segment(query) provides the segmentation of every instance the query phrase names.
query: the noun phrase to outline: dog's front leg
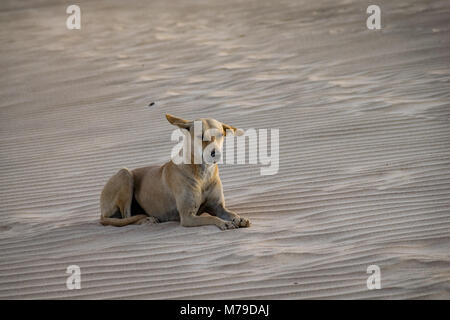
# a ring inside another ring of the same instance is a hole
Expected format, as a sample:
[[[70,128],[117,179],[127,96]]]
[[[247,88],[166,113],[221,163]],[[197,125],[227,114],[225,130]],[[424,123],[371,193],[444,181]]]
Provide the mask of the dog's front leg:
[[[222,230],[232,229],[236,228],[235,224],[229,221],[225,221],[217,217],[213,216],[196,216],[199,207],[194,205],[188,205],[185,203],[178,208],[180,216],[180,221],[181,225],[187,227],[191,227],[207,225],[215,225]]]
[[[240,216],[232,211],[227,209],[223,204],[219,204],[214,207],[214,214],[222,219],[231,221],[236,227],[248,227],[250,226],[250,222],[248,219],[240,217]]]

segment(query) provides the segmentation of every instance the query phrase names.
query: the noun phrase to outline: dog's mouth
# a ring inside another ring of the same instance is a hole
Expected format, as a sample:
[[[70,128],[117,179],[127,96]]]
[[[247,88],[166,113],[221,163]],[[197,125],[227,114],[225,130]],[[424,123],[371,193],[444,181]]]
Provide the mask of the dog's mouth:
[[[205,162],[208,164],[215,164],[219,162],[219,159],[205,159]]]

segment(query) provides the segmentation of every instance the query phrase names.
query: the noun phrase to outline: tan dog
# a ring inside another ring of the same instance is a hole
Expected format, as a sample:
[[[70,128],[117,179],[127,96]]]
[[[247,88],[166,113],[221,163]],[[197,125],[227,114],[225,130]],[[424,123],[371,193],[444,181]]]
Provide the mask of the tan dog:
[[[223,191],[216,161],[212,163],[190,164],[175,164],[172,160],[161,166],[150,166],[136,169],[131,171],[125,168],[121,170],[109,179],[102,191],[100,200],[101,214],[101,221],[102,225],[124,226],[130,224],[152,223],[170,221],[180,221],[181,225],[187,227],[209,225],[215,225],[223,230],[250,226],[250,221],[225,208]],[[198,119],[202,124],[201,138],[211,132],[219,132],[213,136],[205,137],[210,143],[204,141],[200,144],[202,151],[211,150],[211,157],[221,153],[224,137],[229,131],[235,134],[238,129],[213,119]],[[172,124],[181,128],[189,130],[190,138],[193,143],[195,137],[194,122],[175,117],[167,113],[166,118]],[[113,218],[118,212],[122,218]],[[195,149],[190,156],[194,158]],[[210,214],[200,216],[204,212]]]

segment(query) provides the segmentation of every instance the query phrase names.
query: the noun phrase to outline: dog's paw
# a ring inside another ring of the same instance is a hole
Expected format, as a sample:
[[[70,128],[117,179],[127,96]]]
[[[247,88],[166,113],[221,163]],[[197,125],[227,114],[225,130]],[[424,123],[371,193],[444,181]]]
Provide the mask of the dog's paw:
[[[218,226],[221,230],[235,229],[237,227],[231,222],[229,221],[225,221]]]
[[[232,220],[232,223],[237,227],[249,227],[251,224],[249,220],[245,218],[240,217],[238,216]]]
[[[144,218],[140,220],[139,220],[137,224],[141,225],[148,224],[155,224],[159,222],[159,220],[157,218],[153,217],[148,217]]]

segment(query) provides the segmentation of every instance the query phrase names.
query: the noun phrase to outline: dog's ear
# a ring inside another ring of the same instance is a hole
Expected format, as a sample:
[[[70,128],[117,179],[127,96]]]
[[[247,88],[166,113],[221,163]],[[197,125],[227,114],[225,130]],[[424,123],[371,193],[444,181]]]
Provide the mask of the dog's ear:
[[[241,136],[244,134],[243,130],[226,124],[222,123],[223,129],[225,133],[223,134],[225,135],[227,134],[227,130],[228,130],[232,131],[234,135]]]
[[[173,125],[177,126],[181,128],[189,129],[190,127],[192,122],[187,120],[182,119],[169,114],[166,114],[166,117],[169,122]]]

